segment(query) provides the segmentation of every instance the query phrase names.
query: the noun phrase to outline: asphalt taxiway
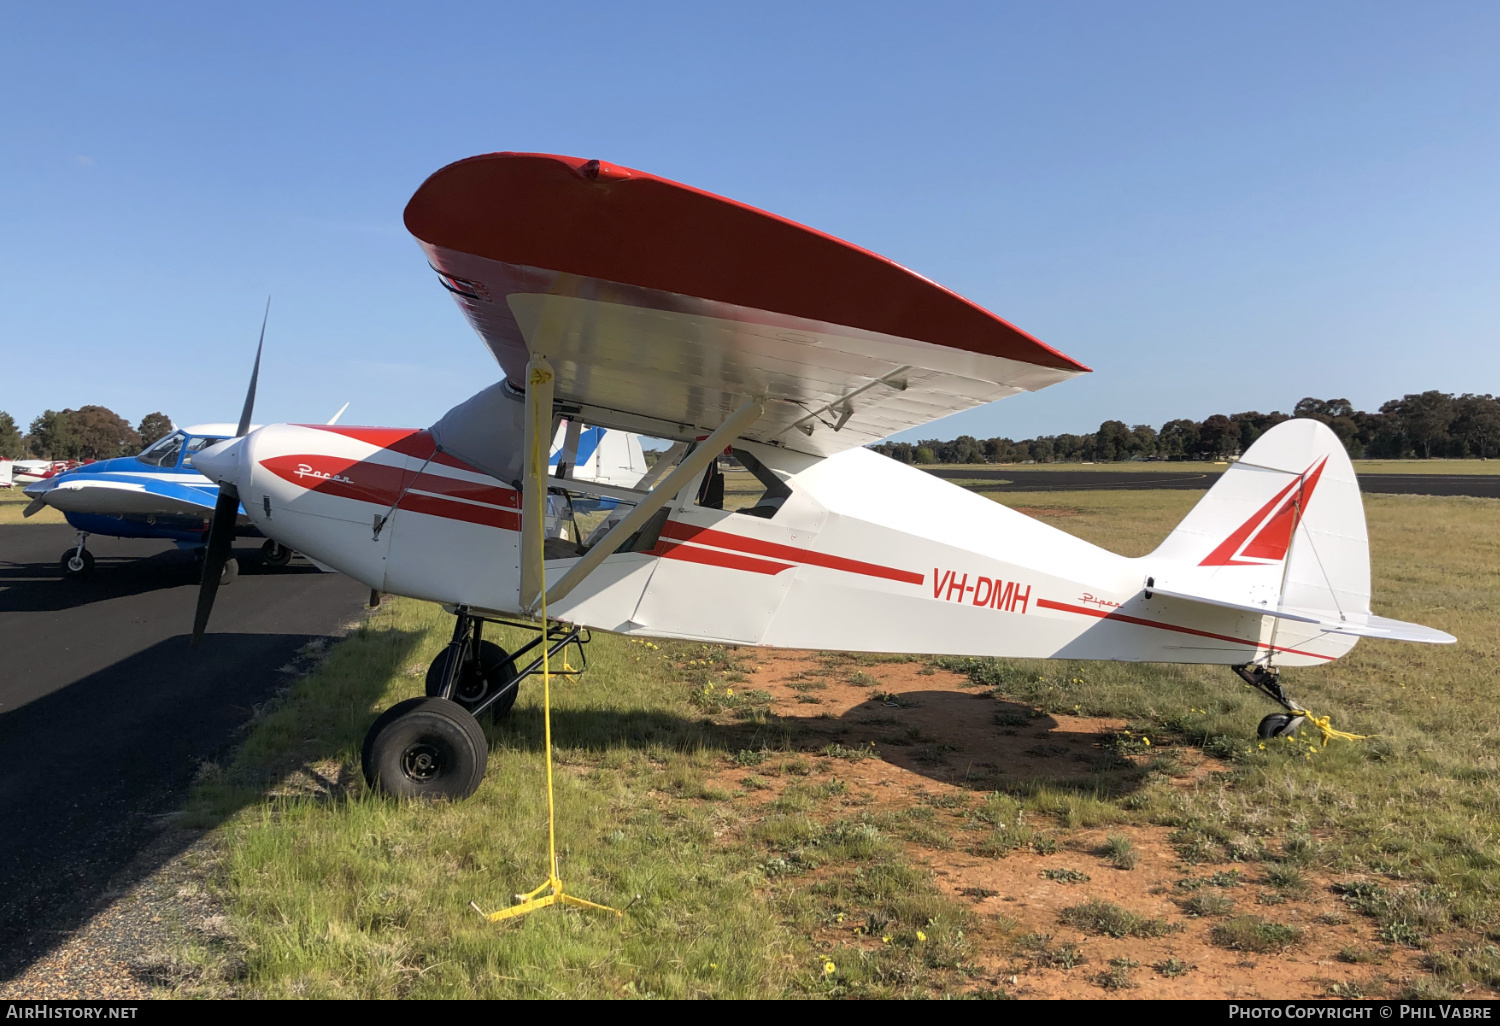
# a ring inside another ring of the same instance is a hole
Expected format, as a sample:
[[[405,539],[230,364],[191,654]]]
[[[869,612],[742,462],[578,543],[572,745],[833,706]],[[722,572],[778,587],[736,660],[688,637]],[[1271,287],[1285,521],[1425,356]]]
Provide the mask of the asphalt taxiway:
[[[94,574],[84,581],[62,580],[57,563],[77,535],[63,525],[0,525],[0,981],[9,978],[83,922],[107,900],[103,886],[136,862],[205,762],[223,758],[252,714],[287,679],[279,672],[314,638],[335,636],[359,617],[369,590],[348,578],[295,563],[278,571],[259,565],[254,541],[236,549],[242,569],[239,579],[220,589],[207,637],[196,652],[188,644],[197,590],[196,564],[169,543],[91,537],[87,545],[97,558]]]

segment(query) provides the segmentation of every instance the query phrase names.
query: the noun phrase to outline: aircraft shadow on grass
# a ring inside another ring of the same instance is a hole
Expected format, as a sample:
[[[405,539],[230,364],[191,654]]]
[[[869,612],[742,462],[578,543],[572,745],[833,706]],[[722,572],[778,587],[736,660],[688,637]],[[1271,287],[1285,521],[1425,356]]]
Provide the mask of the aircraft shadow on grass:
[[[80,607],[94,603],[198,584],[201,565],[189,553],[169,549],[147,556],[96,556],[94,573],[81,581],[64,579],[56,561],[43,563],[24,563],[0,560],[0,612],[49,612]],[[298,562],[282,568],[268,567],[258,559],[256,550],[242,549],[235,552],[242,576],[316,574],[322,572],[312,565]]]
[[[0,905],[0,980],[11,979],[85,923],[119,894],[181,852],[198,835],[187,829],[168,829],[204,762],[224,760],[258,707],[273,697],[289,678],[278,672],[299,648],[321,636],[284,634],[209,634],[198,651],[189,651],[187,635],[175,636],[12,711],[0,712],[0,750],[7,754],[0,771]]]
[[[772,716],[766,723],[722,724],[642,709],[629,711],[553,709],[553,737],[559,747],[597,749],[614,746],[704,749],[732,757],[743,751],[763,753],[763,763],[773,766],[796,755],[816,756],[830,750],[834,768],[844,759],[876,758],[930,780],[985,794],[994,790],[1023,794],[1042,786],[1061,791],[1100,796],[1120,796],[1138,789],[1147,778],[1144,768],[1117,753],[1095,724],[1082,728],[1061,721],[1022,705],[971,692],[930,689],[876,697],[833,719],[822,716]],[[487,731],[492,743],[503,739],[506,747],[540,751],[543,733],[539,709],[527,704]],[[351,734],[345,744],[358,745],[359,737]]]

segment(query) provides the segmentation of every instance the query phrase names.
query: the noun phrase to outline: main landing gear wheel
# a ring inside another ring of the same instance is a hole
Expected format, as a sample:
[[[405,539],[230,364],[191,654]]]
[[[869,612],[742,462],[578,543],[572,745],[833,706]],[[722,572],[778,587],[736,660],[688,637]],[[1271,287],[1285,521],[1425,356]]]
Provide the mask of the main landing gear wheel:
[[[59,561],[60,568],[66,579],[80,579],[88,577],[94,570],[94,557],[86,548],[68,549],[63,553]]]
[[[292,558],[292,552],[289,548],[280,545],[273,540],[267,540],[260,549],[260,559],[265,565],[278,568],[287,566]]]
[[[374,790],[396,798],[463,799],[473,794],[483,779],[487,764],[488,746],[482,729],[474,717],[452,700],[426,697],[406,700],[385,711],[368,730],[362,749],[362,769],[368,785]]]
[[[1258,729],[1258,736],[1262,739],[1269,739],[1294,734],[1306,720],[1304,715],[1289,713],[1271,713],[1261,720]]]
[[[488,641],[480,641],[478,659],[466,663],[456,684],[452,700],[467,710],[471,710],[495,690],[514,679],[516,672],[513,660],[500,646]],[[441,697],[447,658],[456,648],[451,644],[430,663],[426,678],[426,694],[431,697]],[[506,716],[515,703],[519,688],[518,683],[487,708],[486,713],[496,719]]]

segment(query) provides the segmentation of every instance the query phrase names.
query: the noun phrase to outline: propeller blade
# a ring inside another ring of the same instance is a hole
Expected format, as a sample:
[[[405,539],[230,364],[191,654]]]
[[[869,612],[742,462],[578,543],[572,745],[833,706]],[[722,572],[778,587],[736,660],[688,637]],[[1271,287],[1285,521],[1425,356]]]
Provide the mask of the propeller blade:
[[[223,483],[216,503],[209,533],[193,628],[191,647],[195,649],[199,646],[212,610],[221,575],[234,538],[239,499],[236,490],[230,485]]]
[[[235,437],[241,437],[248,433],[251,421],[258,380],[258,375],[263,347],[265,331],[269,313],[270,297],[268,297],[250,383]]]
[[[211,613],[222,573],[234,539],[240,502],[236,487],[227,482],[221,482],[219,492],[210,526],[191,640],[191,648],[199,648]],[[268,296],[250,382],[235,438],[243,437],[248,433],[252,417],[270,304]]]

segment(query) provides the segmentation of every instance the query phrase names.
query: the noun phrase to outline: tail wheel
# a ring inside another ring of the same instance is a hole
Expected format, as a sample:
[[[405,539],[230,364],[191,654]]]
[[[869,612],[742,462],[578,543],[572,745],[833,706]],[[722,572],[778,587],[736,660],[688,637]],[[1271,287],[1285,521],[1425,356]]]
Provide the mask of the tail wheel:
[[[488,745],[482,729],[473,716],[453,701],[423,697],[400,702],[381,715],[367,732],[362,751],[362,767],[367,784],[374,790],[393,798],[462,799],[471,796],[481,783],[487,766]]]
[[[63,553],[59,561],[59,565],[65,577],[69,579],[81,579],[90,575],[94,568],[94,558],[88,550],[69,549]]]
[[[513,679],[516,673],[514,661],[500,646],[488,641],[480,641],[478,659],[469,662],[464,668],[457,683],[452,699],[466,709],[472,709],[493,692]],[[430,665],[426,677],[426,694],[431,697],[441,697],[446,661],[453,650],[452,645],[437,656]],[[506,715],[514,705],[519,686],[513,687],[485,711],[496,719]]]
[[[1285,736],[1297,732],[1305,721],[1305,716],[1291,713],[1273,713],[1263,718],[1258,727],[1258,736],[1263,739],[1268,739]]]

